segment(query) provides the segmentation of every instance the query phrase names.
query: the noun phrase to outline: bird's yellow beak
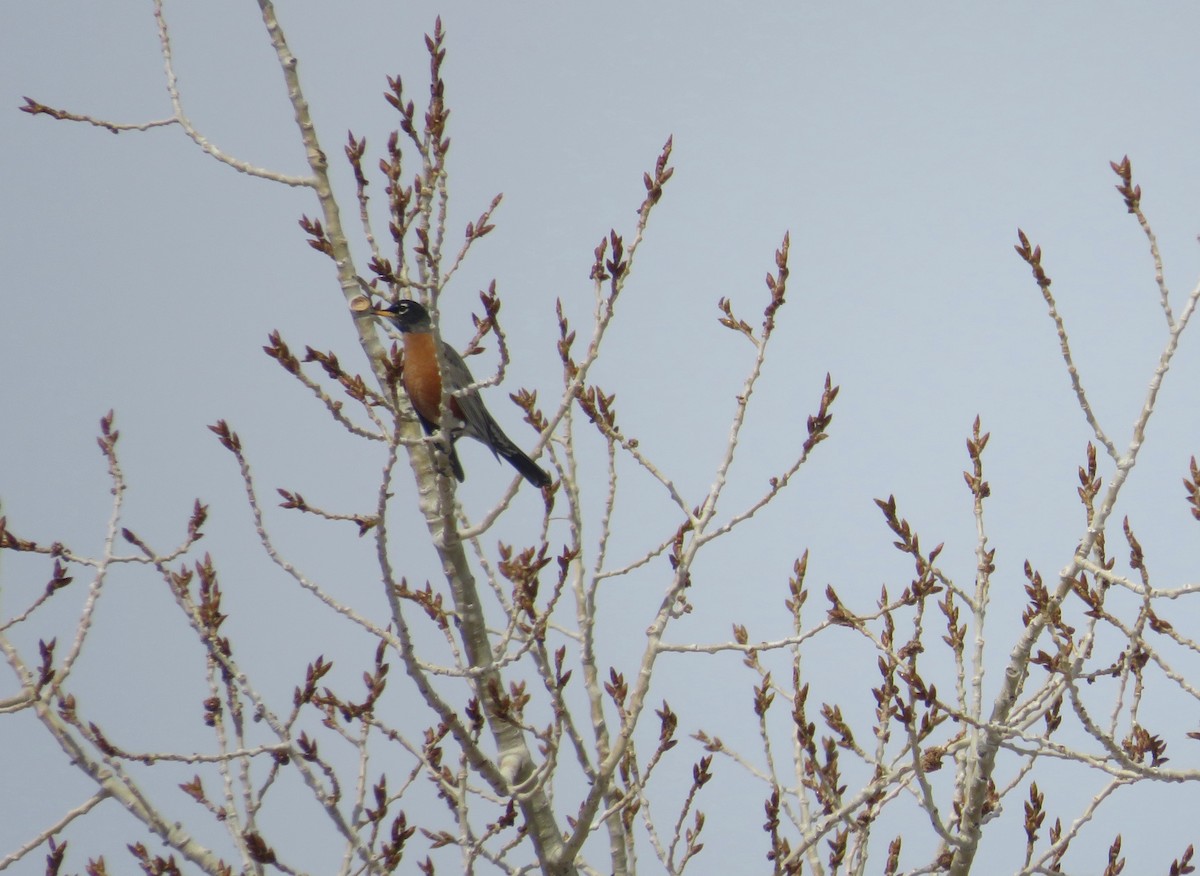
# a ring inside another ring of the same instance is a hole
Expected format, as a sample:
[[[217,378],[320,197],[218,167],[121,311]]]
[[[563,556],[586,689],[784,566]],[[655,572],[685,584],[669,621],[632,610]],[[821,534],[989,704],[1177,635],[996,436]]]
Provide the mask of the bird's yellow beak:
[[[377,305],[365,296],[358,296],[351,300],[349,305],[352,312],[357,316],[368,315],[388,319],[396,315],[391,311],[386,309],[388,305],[385,303]]]

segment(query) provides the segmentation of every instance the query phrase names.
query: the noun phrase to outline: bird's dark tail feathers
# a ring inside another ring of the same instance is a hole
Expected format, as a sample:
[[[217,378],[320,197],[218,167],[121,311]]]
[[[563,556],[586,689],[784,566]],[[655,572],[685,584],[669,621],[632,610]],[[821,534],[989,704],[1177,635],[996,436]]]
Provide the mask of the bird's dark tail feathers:
[[[551,478],[549,474],[535,463],[523,452],[513,445],[496,447],[499,454],[503,456],[521,475],[535,487],[540,489],[549,486],[551,482]]]
[[[485,437],[481,438],[476,431],[470,433],[492,450],[494,454],[505,459],[531,484],[539,489],[549,486],[552,480],[550,475],[541,468],[514,443],[484,410],[481,420]]]

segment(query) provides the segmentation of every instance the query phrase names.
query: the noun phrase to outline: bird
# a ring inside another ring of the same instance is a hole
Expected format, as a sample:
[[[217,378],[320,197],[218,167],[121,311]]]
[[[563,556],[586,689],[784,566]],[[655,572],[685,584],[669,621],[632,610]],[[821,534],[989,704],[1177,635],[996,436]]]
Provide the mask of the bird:
[[[395,303],[371,309],[372,314],[389,320],[401,334],[404,354],[402,384],[427,435],[432,435],[440,428],[444,376],[447,384],[447,395],[451,415],[447,455],[455,478],[461,482],[465,475],[454,444],[463,434],[479,441],[508,462],[531,484],[540,489],[550,485],[552,478],[509,439],[488,411],[476,388],[459,395],[453,394],[475,383],[468,368],[460,354],[443,340],[441,350],[445,372],[440,371],[430,316],[425,307],[415,300],[399,299]]]

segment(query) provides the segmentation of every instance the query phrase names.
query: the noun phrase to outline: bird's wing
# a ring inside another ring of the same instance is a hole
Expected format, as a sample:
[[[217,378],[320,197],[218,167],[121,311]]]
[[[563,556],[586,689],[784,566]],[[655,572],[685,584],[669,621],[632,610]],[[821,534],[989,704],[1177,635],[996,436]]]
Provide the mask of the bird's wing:
[[[456,397],[458,405],[465,421],[464,432],[489,447],[498,457],[502,451],[506,453],[512,452],[516,448],[487,410],[477,390],[473,390]],[[469,369],[461,355],[448,344],[443,343],[443,356],[446,367],[446,384],[452,392],[471,385],[474,381]]]

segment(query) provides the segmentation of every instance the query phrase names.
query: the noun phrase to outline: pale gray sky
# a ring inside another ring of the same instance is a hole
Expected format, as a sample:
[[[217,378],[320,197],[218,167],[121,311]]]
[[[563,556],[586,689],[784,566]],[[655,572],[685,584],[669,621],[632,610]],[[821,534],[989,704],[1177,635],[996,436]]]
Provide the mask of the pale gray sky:
[[[964,441],[976,413],[993,436],[987,452],[992,546],[997,548],[997,659],[1019,620],[1026,558],[1049,578],[1069,558],[1082,527],[1074,474],[1091,434],[1076,406],[1041,297],[1013,247],[1019,225],[1040,245],[1098,415],[1123,446],[1166,334],[1144,238],[1114,190],[1108,162],[1129,154],[1160,240],[1177,308],[1200,274],[1200,176],[1197,172],[1200,7],[1192,3],[820,4],[526,4],[298,2],[279,5],[326,151],[336,166],[347,220],[354,211],[341,153],[347,128],[366,137],[376,159],[394,120],[380,94],[396,72],[416,98],[426,93],[423,39],[439,12],[448,31],[447,85],[451,114],[453,228],[460,228],[503,191],[494,234],[481,243],[442,303],[445,335],[462,344],[476,290],[497,279],[513,354],[510,383],[552,395],[559,381],[552,302],[561,297],[576,320],[589,313],[592,249],[609,228],[631,233],[645,171],[672,134],[676,172],[652,221],[598,382],[618,395],[621,423],[691,496],[707,487],[749,359],[749,346],[715,324],[720,296],[753,323],[766,297],[762,281],[785,230],[792,234],[791,288],[726,509],[735,510],[790,461],[827,370],[842,387],[829,439],[792,490],[753,531],[715,551],[674,640],[727,638],[731,620],[766,638],[787,632],[782,603],[792,559],[809,547],[813,618],[826,582],[868,607],[884,582],[898,592],[911,575],[871,499],[893,493],[926,544],[947,543],[943,565],[965,583],[975,569]],[[379,453],[343,436],[259,348],[276,328],[295,346],[337,350],[351,370],[366,370],[329,263],[308,248],[295,220],[318,209],[310,193],[242,176],[203,155],[174,128],[124,135],[17,113],[22,97],[123,122],[169,116],[150,3],[10,4],[0,14],[0,198],[6,216],[0,254],[5,306],[0,321],[0,503],[19,536],[97,550],[107,515],[108,481],[93,439],[99,417],[114,407],[130,491],[126,524],[159,545],[178,539],[195,496],[213,507],[208,540],[230,595],[233,636],[295,625],[270,655],[246,655],[287,694],[315,653],[338,654],[350,679],[370,652],[323,640],[328,617],[303,611],[254,542],[235,467],[205,426],[224,417],[241,433],[264,495],[282,485],[337,509],[365,504]],[[191,120],[223,151],[285,173],[305,171],[288,103],[254,3],[168,3],[180,85]],[[207,744],[197,727],[202,690],[179,698],[162,661],[182,631],[159,582],[143,572],[113,583],[91,643],[97,666],[86,705],[103,717],[133,700],[146,716],[124,741],[131,748],[160,746],[165,735]],[[1196,341],[1185,337],[1124,504],[1162,584],[1194,577],[1195,532],[1178,485],[1200,443]],[[0,774],[27,811],[0,819],[0,855],[41,828],[86,791],[27,720],[0,722]],[[733,658],[667,662],[652,699],[670,698],[685,730],[738,735],[729,701],[748,706],[752,679]],[[305,570],[366,612],[384,611],[362,543],[277,513],[281,541]],[[1097,830],[1090,871],[1119,828],[1131,859],[1162,870],[1195,836],[1193,810],[1162,789],[1146,806],[1118,805]],[[612,592],[604,658],[629,672],[662,580],[651,573]],[[623,518],[613,549],[634,557],[671,507],[648,485]],[[710,846],[699,871],[716,873],[761,854],[762,789],[754,786],[733,817],[754,837],[750,851]],[[0,557],[0,613],[7,614],[46,582],[47,564]],[[482,508],[510,475],[475,444],[463,449],[468,507]],[[875,660],[856,646],[832,669],[814,665],[814,701],[843,693],[849,672]],[[1076,787],[1043,788],[1065,821],[1079,812]],[[415,516],[412,578],[436,575]],[[122,847],[94,828],[74,838],[79,856]],[[492,409],[516,436],[519,416],[493,391]],[[118,813],[95,822],[119,833],[129,825]],[[160,713],[158,696],[191,709]],[[124,666],[138,685],[113,688]],[[847,709],[871,710],[866,690]],[[15,869],[40,873],[40,857]],[[1178,742],[1176,763],[1195,762]]]

